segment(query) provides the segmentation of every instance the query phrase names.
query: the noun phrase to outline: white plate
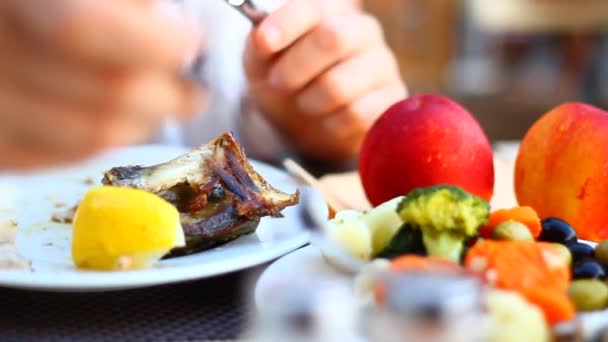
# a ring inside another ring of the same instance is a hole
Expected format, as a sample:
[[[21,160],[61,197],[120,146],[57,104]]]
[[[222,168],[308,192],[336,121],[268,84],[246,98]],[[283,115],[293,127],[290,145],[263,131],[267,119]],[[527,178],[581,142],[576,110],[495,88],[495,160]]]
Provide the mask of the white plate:
[[[257,282],[255,287],[254,298],[256,306],[262,307],[267,303],[271,302],[272,298],[276,296],[276,291],[282,289],[289,289],[291,284],[313,279],[322,282],[334,282],[341,285],[352,283],[352,278],[346,274],[338,272],[335,268],[329,265],[325,260],[317,247],[309,245],[280,258],[274,262],[262,273]]]
[[[331,283],[352,288],[352,300],[359,301],[354,292],[353,277],[340,272],[325,261],[320,250],[314,246],[306,246],[275,261],[261,273],[255,286],[254,295],[255,305],[259,308],[264,308],[273,303],[273,298],[277,297],[277,291],[288,291],[293,285],[306,281],[314,280],[324,284]],[[588,338],[592,336],[608,326],[608,309],[587,313],[579,313],[578,318],[581,325],[581,333]],[[323,289],[319,288],[307,294],[311,296],[320,294]],[[595,247],[596,243],[580,240],[581,242]],[[557,329],[568,329],[572,326],[566,325]]]
[[[70,206],[76,203],[90,186],[98,185],[103,172],[113,166],[134,164],[151,165],[171,159],[186,151],[180,148],[154,145],[148,145],[112,151],[76,166],[14,177],[6,175],[0,178],[0,219],[15,218],[18,222],[17,247],[24,258],[32,262],[32,270],[0,271],[0,286],[44,290],[67,291],[94,291],[127,289],[203,278],[243,269],[273,260],[308,243],[308,234],[303,230],[298,214],[299,206],[285,208],[283,218],[263,218],[255,234],[241,237],[231,243],[193,255],[161,261],[156,267],[146,270],[122,272],[98,272],[78,270],[73,265],[70,254],[71,226],[50,222],[51,215],[58,210],[54,205],[58,203]],[[297,188],[289,176],[280,170],[259,162],[251,161],[255,168],[270,184],[283,191],[293,193]],[[318,192],[312,192],[315,208],[326,212],[327,208]],[[95,179],[95,184],[85,184],[87,179]]]

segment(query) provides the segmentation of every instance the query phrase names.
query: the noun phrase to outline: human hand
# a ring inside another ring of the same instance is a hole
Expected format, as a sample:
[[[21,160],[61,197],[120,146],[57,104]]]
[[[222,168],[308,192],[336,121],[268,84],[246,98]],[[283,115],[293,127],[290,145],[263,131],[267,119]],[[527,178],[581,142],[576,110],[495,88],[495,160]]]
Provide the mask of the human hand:
[[[392,105],[405,97],[407,93],[394,57],[385,42],[382,30],[377,20],[357,10],[352,0],[291,0],[269,16],[250,34],[244,58],[244,64],[249,84],[249,95],[262,113],[290,145],[306,157],[319,160],[341,160],[351,158],[357,154],[364,135],[379,115]]]
[[[187,55],[195,48],[199,37],[190,27],[166,16],[151,1],[131,0],[108,0],[102,1],[68,0],[41,1],[35,0],[2,0],[0,4],[0,110],[0,167],[17,169],[46,166],[80,159],[105,148],[139,142],[160,125],[167,113],[186,115],[193,111],[199,94],[195,86],[181,78],[179,72]]]

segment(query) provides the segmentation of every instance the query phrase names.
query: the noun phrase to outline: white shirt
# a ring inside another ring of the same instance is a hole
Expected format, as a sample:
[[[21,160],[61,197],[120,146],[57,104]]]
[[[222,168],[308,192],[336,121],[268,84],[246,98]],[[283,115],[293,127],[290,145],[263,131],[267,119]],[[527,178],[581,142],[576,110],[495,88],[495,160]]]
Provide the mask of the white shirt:
[[[206,73],[204,77],[208,85],[210,93],[210,102],[206,113],[200,113],[184,125],[167,123],[156,142],[192,146],[196,146],[207,143],[226,131],[232,131],[247,148],[245,138],[241,136],[237,124],[246,85],[242,63],[242,58],[246,39],[251,29],[251,23],[236,10],[222,0],[188,0],[178,1],[162,0],[168,11],[176,15],[183,15],[202,29],[205,35],[205,42],[207,57]],[[275,153],[277,139],[268,126],[258,122],[266,132],[260,135],[265,141],[262,149],[248,150],[248,154],[265,159],[265,155]],[[271,11],[281,5],[285,0],[259,0],[254,3],[264,10]]]

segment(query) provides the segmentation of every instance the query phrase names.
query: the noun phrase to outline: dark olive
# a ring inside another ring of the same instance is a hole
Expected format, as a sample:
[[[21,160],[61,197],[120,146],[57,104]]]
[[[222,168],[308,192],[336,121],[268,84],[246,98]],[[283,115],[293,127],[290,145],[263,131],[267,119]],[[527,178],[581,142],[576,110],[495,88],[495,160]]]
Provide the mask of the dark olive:
[[[564,244],[568,244],[572,243],[577,242],[577,238],[576,233],[573,227],[566,222],[560,219],[556,218],[547,218],[542,220],[542,228],[541,233],[538,240],[548,242],[552,242]]]
[[[571,253],[573,262],[577,262],[587,258],[593,258],[595,252],[593,247],[589,245],[584,243],[577,242],[575,243],[571,243],[567,245],[567,246]]]
[[[594,260],[586,259],[574,264],[573,269],[573,279],[606,279],[606,274],[605,270],[602,265],[598,262]]]

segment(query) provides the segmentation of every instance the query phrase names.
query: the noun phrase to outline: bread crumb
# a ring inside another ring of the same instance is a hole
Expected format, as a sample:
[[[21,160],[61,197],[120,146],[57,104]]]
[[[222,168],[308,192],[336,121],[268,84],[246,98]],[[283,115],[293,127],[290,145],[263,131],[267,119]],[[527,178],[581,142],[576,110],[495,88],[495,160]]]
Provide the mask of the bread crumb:
[[[18,226],[18,221],[15,219],[9,219],[4,222],[0,221],[0,243],[10,243],[14,242],[16,237]]]
[[[120,256],[118,260],[118,269],[123,270],[128,270],[133,266],[134,262],[134,261],[133,257],[129,256]]]
[[[72,218],[62,216],[61,213],[56,213],[51,217],[51,221],[55,223],[69,224],[72,223]]]
[[[95,182],[91,177],[87,177],[87,179],[86,177],[83,183],[86,185],[94,185],[95,183]]]
[[[66,224],[71,224],[75,215],[78,206],[74,206],[74,207],[66,209],[65,210],[56,212],[52,214],[51,219],[52,222]]]
[[[21,269],[25,269],[31,267],[31,262],[24,259],[19,255],[17,248],[13,244],[9,243],[0,243],[0,269],[6,269],[10,270]]]

